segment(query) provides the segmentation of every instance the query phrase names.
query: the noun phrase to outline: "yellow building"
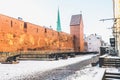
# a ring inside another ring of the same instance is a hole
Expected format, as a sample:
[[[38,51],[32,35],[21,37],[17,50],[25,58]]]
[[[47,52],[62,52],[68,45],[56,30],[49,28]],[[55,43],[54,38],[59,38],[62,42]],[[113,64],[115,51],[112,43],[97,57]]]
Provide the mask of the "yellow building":
[[[118,49],[118,56],[120,56],[120,0],[113,0],[113,11],[114,17],[114,21],[113,34],[115,38],[115,47],[117,51]]]

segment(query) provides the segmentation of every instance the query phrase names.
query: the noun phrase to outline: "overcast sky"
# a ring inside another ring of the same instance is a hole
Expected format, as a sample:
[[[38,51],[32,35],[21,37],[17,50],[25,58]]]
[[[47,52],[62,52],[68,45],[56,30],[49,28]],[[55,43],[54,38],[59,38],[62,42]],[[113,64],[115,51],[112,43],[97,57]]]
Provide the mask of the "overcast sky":
[[[52,26],[53,29],[56,29],[57,15],[57,11],[59,6],[61,21],[62,31],[65,32],[69,33],[70,27],[69,28],[71,16],[76,14],[80,14],[82,10],[82,12],[84,25],[84,34],[88,34],[87,35],[96,33],[100,35],[102,35],[104,41],[105,39],[108,43],[108,41],[112,34],[111,31],[113,30],[109,29],[106,29],[112,27],[113,21],[111,20],[103,22],[98,21],[101,19],[112,18],[113,18],[113,5],[112,0],[0,0],[0,13],[6,15],[16,18],[18,17],[22,17],[24,21],[33,23],[39,25],[44,26],[48,26],[46,27]]]

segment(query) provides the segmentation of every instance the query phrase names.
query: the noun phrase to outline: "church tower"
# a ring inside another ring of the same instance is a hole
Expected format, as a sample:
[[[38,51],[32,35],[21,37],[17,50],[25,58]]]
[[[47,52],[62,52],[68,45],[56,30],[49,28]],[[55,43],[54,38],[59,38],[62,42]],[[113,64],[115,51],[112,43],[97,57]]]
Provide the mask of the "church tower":
[[[61,26],[60,17],[59,8],[58,8],[57,21],[57,31],[60,32],[61,32]]]
[[[74,47],[75,51],[79,52],[83,52],[84,50],[84,36],[83,27],[84,27],[82,18],[82,14],[77,14],[79,15],[72,15],[70,25],[70,33],[73,37],[74,39],[73,44],[74,42]]]

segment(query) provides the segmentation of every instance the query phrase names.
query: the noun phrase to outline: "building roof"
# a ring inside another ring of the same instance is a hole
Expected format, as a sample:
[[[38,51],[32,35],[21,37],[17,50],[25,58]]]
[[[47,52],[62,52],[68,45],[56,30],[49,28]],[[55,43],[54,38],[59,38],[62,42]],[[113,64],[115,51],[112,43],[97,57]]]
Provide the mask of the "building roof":
[[[72,15],[70,25],[71,26],[79,25],[82,18],[82,14],[78,14],[76,15]]]

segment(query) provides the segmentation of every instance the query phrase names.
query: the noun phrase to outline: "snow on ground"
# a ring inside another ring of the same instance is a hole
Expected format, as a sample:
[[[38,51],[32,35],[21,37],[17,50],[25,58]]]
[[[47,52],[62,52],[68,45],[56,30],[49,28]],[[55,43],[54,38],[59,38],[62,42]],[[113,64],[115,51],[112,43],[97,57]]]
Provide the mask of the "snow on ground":
[[[61,67],[72,64],[77,63],[84,60],[89,59],[94,56],[96,55],[85,55],[83,56],[76,57],[74,58],[70,58],[65,60],[51,61],[20,61],[20,63],[18,64],[0,64],[0,80],[8,80],[13,78],[16,77],[23,75],[27,75],[36,73],[37,72],[42,72],[54,69],[60,67]],[[89,80],[91,80],[90,78]]]
[[[106,72],[111,73],[120,73],[120,68],[106,68]]]
[[[111,55],[104,57],[106,58],[111,58],[116,59],[120,59],[120,57],[116,56],[109,56]]]
[[[102,80],[105,70],[105,69],[97,67],[93,67],[87,66],[89,67],[86,67],[80,70],[75,72],[75,74],[69,76],[62,80]]]

